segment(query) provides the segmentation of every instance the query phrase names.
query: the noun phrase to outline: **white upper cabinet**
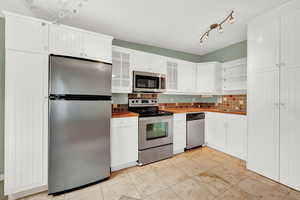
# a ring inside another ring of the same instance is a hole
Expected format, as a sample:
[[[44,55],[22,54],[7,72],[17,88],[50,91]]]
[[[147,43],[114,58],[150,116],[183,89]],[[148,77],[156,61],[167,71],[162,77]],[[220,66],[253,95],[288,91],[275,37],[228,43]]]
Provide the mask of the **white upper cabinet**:
[[[279,49],[280,41],[279,43],[280,35],[280,25],[279,14],[276,12],[270,12],[265,15],[256,19],[251,23],[249,24],[248,29],[248,64],[249,72],[259,71],[272,70],[278,68],[279,60]]]
[[[300,41],[299,37],[300,33],[300,27],[299,29],[300,24],[299,20],[298,20],[300,16],[300,9],[298,8],[299,9],[292,12],[286,14],[281,17],[281,59],[280,64],[282,68],[300,66],[300,62],[299,49]],[[288,30],[292,30],[293,31],[288,31]]]
[[[27,17],[12,15],[8,13],[4,13],[6,14],[6,48],[13,50],[25,51],[35,53],[48,53],[48,27],[49,29],[48,23],[44,22],[44,21]]]
[[[6,50],[6,78],[5,89],[6,93],[5,98],[5,171],[5,194],[8,195],[28,190],[47,185],[48,139],[48,128],[47,124],[48,120],[48,89],[48,55],[11,50]]]
[[[50,45],[50,53],[60,55],[72,56],[77,57],[82,57],[84,56],[83,49],[83,40],[82,33],[73,29],[72,28],[61,25],[52,24],[51,26],[50,24],[50,39],[49,43]]]
[[[179,62],[178,75],[178,92],[188,94],[195,93],[196,91],[196,70],[197,72],[196,64],[191,62],[185,61],[181,61]]]
[[[226,94],[246,94],[247,90],[247,61],[246,57],[241,59],[235,60],[223,63],[222,66],[222,83],[223,93]]]
[[[222,77],[221,64],[217,62],[212,62],[208,63],[199,63],[197,66],[197,91],[202,94],[219,94],[221,91]]]
[[[100,34],[90,32],[70,27],[62,25],[52,24],[50,27],[49,35],[50,39],[49,43],[50,45],[50,53],[59,55],[63,55],[84,58],[110,63],[112,62],[112,37]]]
[[[112,60],[112,89],[113,93],[131,93],[132,91],[132,77],[131,62],[132,58],[131,53],[129,50],[123,48],[117,47],[113,47]]]
[[[146,72],[159,73],[166,74],[166,67],[164,63],[164,57],[162,56],[157,55],[145,52],[139,51],[133,51],[132,68],[136,71],[142,71]]]
[[[108,63],[112,63],[112,38],[110,37],[99,34],[94,33],[90,33],[86,32],[88,33],[83,33],[83,46],[84,50],[83,51],[85,56],[88,58]]]
[[[177,92],[178,88],[178,62],[174,61],[166,61],[167,71],[166,75],[167,87],[167,91],[168,93]]]

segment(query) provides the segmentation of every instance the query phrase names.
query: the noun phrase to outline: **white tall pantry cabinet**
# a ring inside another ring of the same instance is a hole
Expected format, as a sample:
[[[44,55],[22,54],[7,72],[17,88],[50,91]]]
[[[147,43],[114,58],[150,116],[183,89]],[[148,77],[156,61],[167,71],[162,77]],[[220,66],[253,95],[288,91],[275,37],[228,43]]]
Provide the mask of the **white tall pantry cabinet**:
[[[61,25],[59,26],[46,21],[5,12],[5,32],[6,47],[5,86],[5,175],[4,192],[11,200],[42,191],[47,190],[48,178],[48,72],[49,54],[56,54],[91,59],[111,63],[112,37],[100,34]]]
[[[300,159],[299,155],[300,137],[299,131],[300,129],[300,94],[299,90],[300,80],[300,63],[299,50],[300,42],[299,38],[300,30],[300,1],[292,1],[254,20],[248,27],[248,123],[248,168],[274,180],[289,186],[300,191]]]
[[[12,194],[47,185],[47,154],[48,146],[47,142],[48,134],[48,98],[48,55],[47,51],[48,41],[48,24],[45,22],[17,16],[6,15],[6,55],[5,86],[5,194]],[[23,34],[27,29],[31,29],[31,33]],[[29,28],[24,27],[29,26]]]

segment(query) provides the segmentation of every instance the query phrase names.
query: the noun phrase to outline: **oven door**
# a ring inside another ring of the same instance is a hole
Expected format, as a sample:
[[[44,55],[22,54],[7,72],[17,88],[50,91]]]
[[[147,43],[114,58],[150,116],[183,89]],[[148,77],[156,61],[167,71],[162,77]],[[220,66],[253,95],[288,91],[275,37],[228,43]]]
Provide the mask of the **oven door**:
[[[173,142],[173,116],[161,116],[157,117],[153,117],[139,118],[139,150],[144,150],[150,148],[165,145],[174,143]]]

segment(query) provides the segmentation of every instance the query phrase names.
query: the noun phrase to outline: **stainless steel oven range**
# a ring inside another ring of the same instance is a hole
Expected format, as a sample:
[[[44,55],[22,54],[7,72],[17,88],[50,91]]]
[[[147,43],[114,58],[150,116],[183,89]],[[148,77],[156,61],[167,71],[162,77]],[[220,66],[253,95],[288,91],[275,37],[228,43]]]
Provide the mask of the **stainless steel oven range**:
[[[159,110],[158,103],[156,99],[129,99],[129,110],[133,112],[139,113],[139,135],[138,139],[139,157],[139,164],[143,165],[165,159],[173,156],[173,113]]]

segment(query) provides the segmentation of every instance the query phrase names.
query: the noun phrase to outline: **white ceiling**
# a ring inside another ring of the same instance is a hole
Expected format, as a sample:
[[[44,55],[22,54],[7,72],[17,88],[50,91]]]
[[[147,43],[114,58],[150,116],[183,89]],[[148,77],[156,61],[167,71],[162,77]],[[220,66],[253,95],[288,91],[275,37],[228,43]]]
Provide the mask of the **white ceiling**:
[[[186,52],[202,55],[215,50],[241,41],[246,40],[246,24],[254,17],[272,8],[282,4],[290,0],[188,0],[89,0],[73,17],[64,19],[62,23],[94,31],[111,35],[116,38],[127,41],[151,45]],[[49,11],[53,11],[57,9],[54,3],[58,0],[38,0],[40,9],[30,10],[27,5],[26,0],[1,0],[0,5],[0,9],[3,9],[46,19],[50,18]],[[201,33],[205,32],[210,24],[218,22],[230,12],[231,9],[235,11],[236,24],[231,25],[227,23],[224,27],[224,33],[221,34],[217,32],[212,33],[208,42],[201,48],[199,44],[199,38]],[[69,0],[59,0],[63,2]]]

